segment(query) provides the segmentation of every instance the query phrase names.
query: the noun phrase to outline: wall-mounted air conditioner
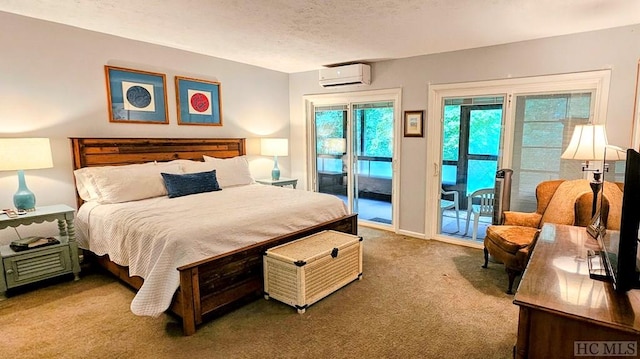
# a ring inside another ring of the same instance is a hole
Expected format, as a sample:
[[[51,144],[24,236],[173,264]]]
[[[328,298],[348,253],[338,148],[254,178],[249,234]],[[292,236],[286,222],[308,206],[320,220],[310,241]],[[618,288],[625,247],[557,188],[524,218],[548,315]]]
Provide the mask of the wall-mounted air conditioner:
[[[369,85],[371,81],[371,74],[370,65],[364,64],[353,64],[351,65],[340,66],[321,69],[319,71],[319,84],[324,87],[329,87],[353,85]]]

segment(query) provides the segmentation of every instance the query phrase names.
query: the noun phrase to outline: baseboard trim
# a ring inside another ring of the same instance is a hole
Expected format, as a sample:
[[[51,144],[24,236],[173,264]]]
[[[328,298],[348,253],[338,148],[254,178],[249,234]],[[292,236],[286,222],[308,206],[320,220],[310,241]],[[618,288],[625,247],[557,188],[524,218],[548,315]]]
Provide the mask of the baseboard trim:
[[[398,234],[421,239],[427,239],[425,234],[421,233],[414,232],[405,230],[398,230],[397,233]]]

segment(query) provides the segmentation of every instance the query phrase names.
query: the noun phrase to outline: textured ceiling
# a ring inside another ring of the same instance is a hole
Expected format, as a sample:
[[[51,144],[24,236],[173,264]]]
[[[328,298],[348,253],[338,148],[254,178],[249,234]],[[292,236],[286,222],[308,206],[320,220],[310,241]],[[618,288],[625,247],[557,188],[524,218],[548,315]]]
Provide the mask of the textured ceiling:
[[[328,65],[360,61],[366,62],[407,57],[542,38],[640,23],[640,0],[180,0],[0,0],[0,10],[118,36],[190,51],[289,73],[313,70]]]

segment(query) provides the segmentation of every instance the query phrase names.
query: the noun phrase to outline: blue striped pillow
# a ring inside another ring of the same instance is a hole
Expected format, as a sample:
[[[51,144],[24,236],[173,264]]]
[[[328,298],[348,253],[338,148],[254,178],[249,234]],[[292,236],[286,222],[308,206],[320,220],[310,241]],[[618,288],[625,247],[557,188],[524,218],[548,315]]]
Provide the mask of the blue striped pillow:
[[[161,173],[168,193],[169,198],[179,197],[199,193],[217,191],[221,190],[216,177],[216,170],[186,174],[179,174]]]

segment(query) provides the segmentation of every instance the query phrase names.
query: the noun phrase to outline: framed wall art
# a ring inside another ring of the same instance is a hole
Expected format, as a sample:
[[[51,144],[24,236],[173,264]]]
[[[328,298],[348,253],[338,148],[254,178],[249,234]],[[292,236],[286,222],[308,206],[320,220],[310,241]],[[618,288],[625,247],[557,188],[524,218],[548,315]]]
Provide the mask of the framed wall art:
[[[221,93],[220,82],[202,80],[176,76],[175,78],[177,103],[178,125],[193,125],[222,126]]]
[[[404,137],[423,137],[423,124],[424,110],[418,111],[404,111]]]
[[[169,124],[169,120],[167,107],[166,82],[164,74],[109,66],[105,66],[105,70],[109,113],[109,122],[142,123]]]

